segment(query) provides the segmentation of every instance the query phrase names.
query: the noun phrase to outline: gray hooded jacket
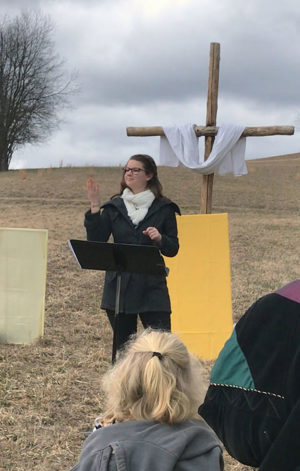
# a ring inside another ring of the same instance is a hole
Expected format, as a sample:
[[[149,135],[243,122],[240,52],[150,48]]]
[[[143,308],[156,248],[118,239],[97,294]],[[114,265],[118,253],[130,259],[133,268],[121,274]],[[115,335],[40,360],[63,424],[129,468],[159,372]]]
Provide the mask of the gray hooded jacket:
[[[169,471],[173,470],[180,471],[218,471],[223,470],[223,463],[222,452],[219,440],[214,433],[204,421],[195,419],[179,424],[172,425],[143,421],[129,421],[115,424],[94,431],[85,442],[78,462],[70,471]]]

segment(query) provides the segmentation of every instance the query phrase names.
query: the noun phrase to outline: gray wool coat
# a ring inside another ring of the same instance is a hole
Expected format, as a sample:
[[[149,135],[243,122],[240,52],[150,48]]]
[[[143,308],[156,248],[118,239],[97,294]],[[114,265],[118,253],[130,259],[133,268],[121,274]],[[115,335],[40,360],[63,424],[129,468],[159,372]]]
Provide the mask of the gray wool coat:
[[[219,441],[214,433],[204,421],[195,419],[186,421],[180,424],[170,425],[144,421],[129,421],[110,425],[92,432],[85,442],[78,462],[70,471],[209,471],[223,471],[223,460],[221,446]]]
[[[172,257],[177,254],[179,247],[177,232],[176,213],[180,214],[180,210],[176,204],[166,198],[159,200],[155,198],[144,219],[136,227],[128,216],[126,208],[122,198],[116,197],[101,206],[101,212],[95,213],[88,211],[85,215],[84,223],[87,233],[87,240],[92,241],[107,242],[111,234],[115,243],[142,245],[156,245],[150,238],[142,233],[149,226],[156,227],[163,237],[159,249],[163,256]],[[170,301],[165,277],[131,273],[121,273],[120,312],[128,314],[148,312],[171,312]],[[106,272],[101,309],[115,310],[116,272]]]

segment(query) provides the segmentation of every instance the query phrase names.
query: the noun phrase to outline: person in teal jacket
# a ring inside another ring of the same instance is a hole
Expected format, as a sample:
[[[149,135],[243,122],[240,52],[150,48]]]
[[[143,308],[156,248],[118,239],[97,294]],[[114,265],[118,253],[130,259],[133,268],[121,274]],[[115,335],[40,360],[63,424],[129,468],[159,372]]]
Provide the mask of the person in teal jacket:
[[[104,389],[106,400],[105,409],[102,417],[96,421],[97,426],[84,443],[78,462],[70,471],[223,471],[222,449],[219,441],[213,431],[196,413],[203,387],[200,362],[189,353],[183,343],[172,333],[148,329],[131,341],[114,366],[104,376]]]
[[[261,471],[300,471],[300,448],[299,444],[300,428],[300,278],[271,293],[265,295],[254,302],[236,324],[231,336],[225,344],[218,357],[211,372],[210,384],[203,403],[198,411],[220,438],[229,454],[242,463],[257,468]]]

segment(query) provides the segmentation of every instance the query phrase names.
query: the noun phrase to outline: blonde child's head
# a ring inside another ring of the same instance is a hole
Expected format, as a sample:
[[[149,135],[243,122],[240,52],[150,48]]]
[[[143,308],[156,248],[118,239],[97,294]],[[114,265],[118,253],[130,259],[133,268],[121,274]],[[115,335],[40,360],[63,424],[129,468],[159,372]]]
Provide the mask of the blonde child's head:
[[[148,329],[127,343],[127,347],[118,361],[104,376],[103,383],[106,396],[106,409],[103,416],[104,424],[115,421],[119,422],[127,420],[147,420],[171,424],[180,422],[197,416],[197,410],[203,395],[203,387],[200,361],[189,353],[185,346],[178,337],[171,333]]]

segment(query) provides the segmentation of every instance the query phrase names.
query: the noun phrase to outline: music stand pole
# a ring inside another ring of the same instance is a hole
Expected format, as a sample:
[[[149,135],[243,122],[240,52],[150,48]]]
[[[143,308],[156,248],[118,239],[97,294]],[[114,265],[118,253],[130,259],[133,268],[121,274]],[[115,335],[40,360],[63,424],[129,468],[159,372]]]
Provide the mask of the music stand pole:
[[[119,272],[117,273],[116,288],[115,310],[115,313],[113,327],[113,338],[112,359],[112,364],[114,364],[115,363],[117,348],[119,337],[119,310],[120,302],[121,280],[121,273]]]

